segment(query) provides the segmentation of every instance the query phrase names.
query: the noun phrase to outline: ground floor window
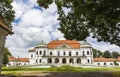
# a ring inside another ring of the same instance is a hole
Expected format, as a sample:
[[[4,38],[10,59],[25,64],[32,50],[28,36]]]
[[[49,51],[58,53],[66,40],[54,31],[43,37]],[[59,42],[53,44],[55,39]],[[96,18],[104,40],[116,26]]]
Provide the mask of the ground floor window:
[[[39,63],[41,63],[41,59],[39,59]]]
[[[52,59],[50,58],[48,58],[48,63],[52,63]]]
[[[63,64],[67,63],[66,62],[66,58],[63,58],[62,61]]]
[[[103,64],[106,65],[106,63]]]
[[[88,60],[87,60],[89,64],[90,62],[89,58]]]
[[[100,64],[101,63],[97,63],[99,67]]]
[[[57,58],[55,58],[55,63],[59,63],[59,59]]]
[[[78,57],[76,62],[78,63],[81,63],[81,59],[79,58]]]
[[[74,62],[73,58],[70,58],[69,61],[69,63],[74,63]]]

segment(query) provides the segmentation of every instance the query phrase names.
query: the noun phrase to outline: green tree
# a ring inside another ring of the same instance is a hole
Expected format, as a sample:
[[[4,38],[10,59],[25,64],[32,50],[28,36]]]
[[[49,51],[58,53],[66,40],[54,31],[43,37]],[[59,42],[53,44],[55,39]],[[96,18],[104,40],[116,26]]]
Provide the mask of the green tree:
[[[109,51],[105,51],[103,54],[103,57],[108,58],[112,58],[112,56],[110,52]]]
[[[63,33],[65,38],[70,39],[83,40],[87,38],[88,36],[92,36],[92,38],[96,38],[98,40],[96,41],[101,41],[110,42],[111,44],[115,44],[119,46],[120,46],[120,42],[119,44],[120,38],[119,34],[120,32],[120,0],[37,0],[37,1],[39,5],[40,6],[44,8],[48,8],[51,3],[52,5],[53,1],[57,6],[59,16],[58,20],[60,20],[60,25],[59,30]],[[68,13],[65,12],[64,8],[65,8],[69,9]]]
[[[112,54],[113,59],[114,58],[118,58],[119,54],[118,52],[113,51]]]
[[[5,65],[9,62],[8,57],[8,56],[12,56],[8,48],[5,48],[4,51],[3,59],[2,60],[2,64]]]
[[[13,0],[0,0],[0,17],[3,17],[1,19],[8,25],[10,26],[12,21],[13,21],[14,17],[15,17],[14,14],[15,13],[13,9],[12,11],[12,7],[11,4]]]
[[[103,53],[102,52],[98,50],[93,48],[92,50],[93,52],[93,57],[96,58],[103,56]]]

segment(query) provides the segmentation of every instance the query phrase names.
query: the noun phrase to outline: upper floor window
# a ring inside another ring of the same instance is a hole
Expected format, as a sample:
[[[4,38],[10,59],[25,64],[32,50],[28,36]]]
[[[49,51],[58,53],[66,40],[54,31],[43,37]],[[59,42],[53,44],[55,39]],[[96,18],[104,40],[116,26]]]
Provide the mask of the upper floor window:
[[[63,55],[66,55],[65,51],[64,53],[63,51]]]
[[[91,54],[92,56],[92,52],[91,50]]]
[[[52,52],[50,52],[50,55],[52,55]]]
[[[38,55],[38,51],[37,50],[36,55]]]
[[[42,51],[40,51],[40,56],[42,53]]]
[[[46,55],[46,51],[45,50],[43,55],[45,56]]]
[[[69,56],[71,56],[71,52],[69,52]]]
[[[85,56],[85,52],[83,51],[82,50],[83,56]]]
[[[57,52],[57,56],[60,56],[60,52]]]
[[[33,54],[31,54],[31,58],[33,58]]]
[[[78,55],[78,52],[76,52],[76,55]]]
[[[87,55],[89,55],[89,51],[87,51]]]

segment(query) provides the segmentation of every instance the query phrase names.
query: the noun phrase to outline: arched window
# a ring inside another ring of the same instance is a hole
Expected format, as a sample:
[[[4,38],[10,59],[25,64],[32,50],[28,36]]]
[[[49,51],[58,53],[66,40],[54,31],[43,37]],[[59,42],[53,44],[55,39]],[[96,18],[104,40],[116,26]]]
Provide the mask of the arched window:
[[[55,63],[59,63],[59,59],[57,58],[55,58]]]
[[[76,62],[78,63],[81,63],[81,59],[79,58],[78,57]]]
[[[74,62],[73,58],[70,58],[69,61],[69,63],[74,63]]]
[[[48,63],[52,63],[52,59],[50,58],[48,58]]]
[[[42,53],[42,51],[40,51],[40,56]]]
[[[66,62],[66,58],[63,58],[62,61],[63,64],[67,63]]]
[[[87,51],[87,55],[89,55],[89,51]]]

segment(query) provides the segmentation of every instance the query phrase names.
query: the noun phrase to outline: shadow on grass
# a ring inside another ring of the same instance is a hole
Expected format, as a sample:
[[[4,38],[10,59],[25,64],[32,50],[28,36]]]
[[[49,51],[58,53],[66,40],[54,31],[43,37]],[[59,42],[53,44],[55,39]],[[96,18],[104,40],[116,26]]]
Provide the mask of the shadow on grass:
[[[18,76],[5,76],[6,77],[120,77],[120,76],[114,76],[113,73],[109,72],[44,72],[40,73],[42,72],[39,72],[35,73],[31,73],[26,75]],[[1,75],[0,77],[2,77]],[[3,77],[4,77],[4,76],[3,76]]]

